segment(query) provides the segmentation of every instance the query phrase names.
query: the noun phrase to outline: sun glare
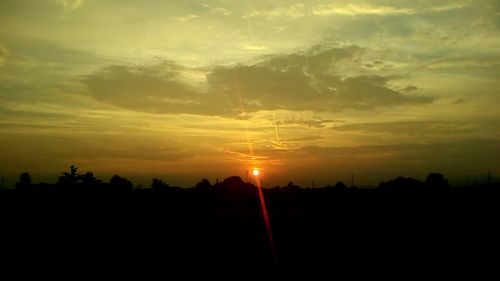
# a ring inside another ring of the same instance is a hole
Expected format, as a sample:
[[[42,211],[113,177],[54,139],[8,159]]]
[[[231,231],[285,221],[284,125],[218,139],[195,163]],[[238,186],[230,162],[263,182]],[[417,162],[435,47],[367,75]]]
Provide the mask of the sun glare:
[[[259,176],[260,172],[257,168],[254,168],[252,172],[253,175],[255,176]]]

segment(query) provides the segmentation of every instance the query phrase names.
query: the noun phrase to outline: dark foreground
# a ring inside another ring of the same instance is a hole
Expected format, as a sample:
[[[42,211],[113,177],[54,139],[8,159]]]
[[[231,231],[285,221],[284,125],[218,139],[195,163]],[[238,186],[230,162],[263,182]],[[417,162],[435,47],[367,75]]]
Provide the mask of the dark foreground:
[[[475,190],[448,190],[436,192],[365,190],[342,190],[326,189],[310,190],[296,189],[284,191],[265,190],[264,194],[269,211],[276,255],[272,254],[257,194],[252,191],[215,192],[192,189],[169,189],[157,191],[100,192],[66,192],[62,191],[20,192],[1,192],[0,196],[3,254],[9,253],[14,260],[25,261],[47,260],[49,256],[62,261],[72,261],[79,258],[100,262],[210,264],[275,263],[284,264],[297,263],[352,264],[378,262],[389,264],[417,260],[423,264],[449,262],[469,263],[479,260],[496,260],[499,248],[500,194],[495,187]]]

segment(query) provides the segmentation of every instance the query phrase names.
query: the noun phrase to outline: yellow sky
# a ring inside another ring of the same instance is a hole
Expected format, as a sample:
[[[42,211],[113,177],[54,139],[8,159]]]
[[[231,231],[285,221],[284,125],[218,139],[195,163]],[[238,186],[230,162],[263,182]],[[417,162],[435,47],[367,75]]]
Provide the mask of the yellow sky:
[[[172,184],[191,186],[204,176],[213,181],[235,174],[242,176],[252,166],[261,167],[265,184],[285,184],[291,180],[307,187],[314,179],[317,185],[333,184],[338,180],[349,182],[353,172],[359,184],[374,184],[398,175],[422,178],[431,171],[438,171],[457,181],[465,175],[500,174],[500,131],[498,106],[500,102],[500,4],[496,0],[348,1],[186,1],[2,0],[0,7],[0,176],[15,178],[20,172],[29,171],[36,180],[52,181],[73,163],[83,171],[90,170],[105,181],[115,173],[149,185],[149,177],[159,177]]]

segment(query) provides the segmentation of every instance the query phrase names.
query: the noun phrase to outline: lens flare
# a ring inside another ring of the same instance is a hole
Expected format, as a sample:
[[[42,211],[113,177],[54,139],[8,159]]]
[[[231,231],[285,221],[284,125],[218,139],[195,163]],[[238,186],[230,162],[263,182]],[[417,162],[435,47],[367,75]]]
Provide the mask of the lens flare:
[[[277,255],[275,247],[274,242],[271,226],[268,212],[262,188],[262,183],[260,177],[256,177],[256,182],[259,200],[262,213],[265,225],[269,240],[269,243],[274,263],[277,263]],[[259,172],[259,170],[255,168],[253,172],[255,176],[255,171]]]

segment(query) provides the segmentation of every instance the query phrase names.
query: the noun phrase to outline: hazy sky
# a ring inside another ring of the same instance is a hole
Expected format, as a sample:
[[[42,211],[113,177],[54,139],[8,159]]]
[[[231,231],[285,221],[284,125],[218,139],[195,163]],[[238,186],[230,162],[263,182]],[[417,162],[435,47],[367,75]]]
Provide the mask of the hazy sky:
[[[234,174],[244,176],[245,170],[255,165],[262,169],[265,184],[286,184],[289,179],[307,187],[313,179],[317,185],[333,184],[338,180],[349,181],[353,172],[358,184],[373,184],[400,175],[423,179],[430,171],[438,171],[453,179],[462,179],[464,175],[500,174],[500,2],[496,0],[470,0],[286,1],[264,0],[243,1],[83,0],[1,0],[0,5],[0,175],[12,178],[28,170],[36,180],[55,181],[58,174],[74,163],[83,171],[92,170],[98,178],[106,180],[115,173],[148,185],[150,177],[159,177],[171,184],[191,186],[204,176],[214,181]]]

